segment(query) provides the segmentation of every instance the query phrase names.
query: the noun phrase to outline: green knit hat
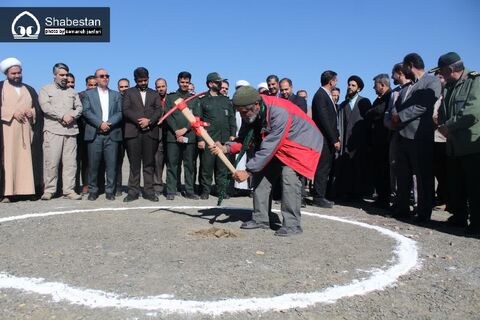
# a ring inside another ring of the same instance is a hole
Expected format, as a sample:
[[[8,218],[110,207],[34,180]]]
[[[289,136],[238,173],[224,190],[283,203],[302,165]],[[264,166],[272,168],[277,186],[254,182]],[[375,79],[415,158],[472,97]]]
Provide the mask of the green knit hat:
[[[234,106],[240,106],[238,107],[250,105],[260,100],[260,96],[256,89],[250,86],[243,86],[239,88],[238,88],[233,96],[232,101]]]

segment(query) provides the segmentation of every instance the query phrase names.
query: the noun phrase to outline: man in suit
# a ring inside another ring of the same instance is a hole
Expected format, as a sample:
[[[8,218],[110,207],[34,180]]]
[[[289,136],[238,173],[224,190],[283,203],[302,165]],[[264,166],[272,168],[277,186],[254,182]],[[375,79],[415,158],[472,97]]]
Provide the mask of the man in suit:
[[[109,80],[109,74],[105,69],[101,68],[95,72],[95,76],[98,88],[84,92],[83,107],[83,116],[85,120],[85,136],[84,138],[87,143],[89,163],[88,172],[89,193],[88,200],[96,200],[98,196],[98,176],[102,156],[105,161],[106,175],[106,186],[105,191],[107,200],[115,200],[114,194],[116,183],[116,169],[118,146],[122,141],[122,132],[121,128],[122,118],[121,94],[108,88]]]
[[[417,53],[410,53],[404,57],[403,65],[411,71],[413,84],[400,92],[400,96],[397,100],[396,111],[392,115],[392,124],[399,132],[397,155],[398,201],[395,216],[401,218],[409,217],[409,199],[412,181],[411,176],[415,174],[417,183],[418,200],[416,221],[422,223],[429,221],[432,213],[434,182],[432,166],[433,160],[434,132],[433,111],[435,103],[441,95],[441,83],[436,77],[426,74],[423,60]]]
[[[336,86],[337,80],[337,74],[333,71],[327,70],[321,74],[321,86],[316,93],[312,102],[312,118],[324,137],[322,150],[320,160],[317,166],[314,179],[314,188],[313,205],[324,208],[333,208],[333,202],[329,201],[325,198],[329,174],[332,166],[335,150],[340,150],[340,146],[339,133],[337,127],[337,117],[335,107],[331,95],[331,90]]]
[[[128,184],[128,195],[124,198],[123,202],[130,202],[138,199],[140,191],[140,170],[143,162],[144,199],[156,202],[160,199],[154,194],[153,179],[155,167],[155,154],[158,146],[159,130],[157,123],[162,114],[162,106],[159,95],[153,90],[148,88],[149,74],[147,69],[142,66],[134,70],[134,77],[136,86],[126,90],[124,95],[122,104],[125,123],[124,135],[126,142],[126,149],[130,164],[130,172]]]
[[[307,103],[306,99],[294,94],[293,91],[293,87],[291,79],[287,78],[284,78],[279,82],[280,94],[281,97],[290,101],[296,105],[303,111],[307,114]]]

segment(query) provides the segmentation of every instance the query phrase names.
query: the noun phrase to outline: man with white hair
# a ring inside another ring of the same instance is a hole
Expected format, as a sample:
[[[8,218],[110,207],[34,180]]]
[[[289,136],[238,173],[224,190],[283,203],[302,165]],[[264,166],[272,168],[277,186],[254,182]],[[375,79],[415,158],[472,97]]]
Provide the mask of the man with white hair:
[[[56,63],[53,68],[54,82],[43,87],[39,94],[39,102],[44,114],[44,142],[43,146],[44,154],[44,192],[42,196],[42,200],[51,200],[56,191],[58,167],[62,161],[62,169],[63,193],[68,199],[75,200],[80,200],[81,196],[74,191],[75,187],[75,183],[77,144],[76,137],[79,132],[77,121],[82,112],[82,105],[78,93],[73,89],[67,87],[67,75],[69,71],[68,66],[62,63]]]
[[[0,71],[6,75],[7,79],[0,82],[0,113],[2,122],[0,128],[0,199],[4,202],[9,202],[19,196],[27,196],[41,193],[42,183],[42,167],[41,132],[43,124],[41,111],[38,102],[37,94],[33,88],[22,82],[22,64],[17,58],[7,58],[0,63]],[[31,160],[35,158],[35,163]]]

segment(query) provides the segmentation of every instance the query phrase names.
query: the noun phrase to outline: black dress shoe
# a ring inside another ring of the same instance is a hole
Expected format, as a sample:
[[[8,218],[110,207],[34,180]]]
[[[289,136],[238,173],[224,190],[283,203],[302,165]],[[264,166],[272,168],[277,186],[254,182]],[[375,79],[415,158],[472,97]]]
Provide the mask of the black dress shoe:
[[[166,197],[167,200],[174,200],[175,199],[175,195],[173,194],[167,194]]]
[[[306,202],[305,198],[302,198],[301,203],[301,208],[306,208],[307,205]]]
[[[152,194],[148,195],[144,195],[144,197],[143,198],[150,201],[154,202],[158,202],[159,200],[159,199],[156,195]]]
[[[326,200],[328,199],[322,198],[314,198],[312,204],[314,206],[322,208],[332,208],[334,204],[333,202]]]
[[[95,201],[98,197],[99,196],[95,193],[89,193],[89,194],[87,199],[91,201]]]
[[[242,229],[270,229],[269,225],[262,223],[257,223],[256,221],[252,220],[245,222],[239,227]]]
[[[184,197],[188,199],[197,200],[199,200],[199,196],[195,194],[187,193],[186,193]]]
[[[106,199],[109,200],[115,200],[115,197],[113,193],[106,193]]]
[[[138,199],[138,196],[134,196],[129,194],[123,199],[123,202],[131,202]]]

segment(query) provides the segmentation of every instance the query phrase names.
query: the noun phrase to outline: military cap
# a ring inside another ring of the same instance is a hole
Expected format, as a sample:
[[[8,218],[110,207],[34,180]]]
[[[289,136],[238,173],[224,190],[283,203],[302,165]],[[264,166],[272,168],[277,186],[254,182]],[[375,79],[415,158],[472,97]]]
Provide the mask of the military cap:
[[[250,86],[243,86],[239,88],[238,88],[233,96],[232,101],[234,106],[247,106],[253,104],[258,101],[260,100],[260,96],[256,89]]]
[[[430,70],[427,72],[432,73],[436,72],[441,68],[453,64],[461,60],[460,56],[455,52],[449,52],[439,57],[437,67]]]
[[[359,87],[360,90],[363,90],[364,86],[364,82],[363,81],[360,77],[356,75],[353,75],[349,77],[347,83],[351,81],[355,81]]]
[[[214,82],[226,80],[228,79],[224,79],[216,72],[212,72],[207,75],[207,80],[205,81],[209,82],[213,81]]]

